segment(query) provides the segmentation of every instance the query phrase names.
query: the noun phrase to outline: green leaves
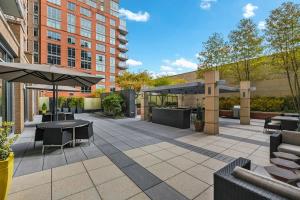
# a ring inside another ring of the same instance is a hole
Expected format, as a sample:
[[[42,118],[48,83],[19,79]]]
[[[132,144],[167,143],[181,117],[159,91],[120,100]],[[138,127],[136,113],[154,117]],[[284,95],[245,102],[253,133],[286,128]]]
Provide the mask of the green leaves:
[[[9,134],[11,130],[11,127],[15,124],[12,122],[2,122],[2,124],[0,126],[0,161],[6,160],[11,152],[12,152],[11,147],[11,146],[17,138],[18,137],[17,135],[13,136],[9,136]]]
[[[109,94],[111,95],[106,96],[103,100],[102,104],[104,109],[104,112],[108,115],[110,115],[114,117],[118,117],[122,115],[122,107],[123,101],[122,97],[118,94],[114,93]]]

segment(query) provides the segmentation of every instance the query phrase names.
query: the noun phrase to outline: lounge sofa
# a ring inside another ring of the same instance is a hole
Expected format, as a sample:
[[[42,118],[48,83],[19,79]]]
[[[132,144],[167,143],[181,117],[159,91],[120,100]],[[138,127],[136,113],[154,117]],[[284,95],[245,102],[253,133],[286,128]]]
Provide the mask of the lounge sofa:
[[[239,158],[218,171],[214,175],[214,200],[300,200],[300,189],[293,186],[265,176],[250,171],[251,165],[251,161],[243,158]]]
[[[300,132],[292,131],[283,131],[280,133],[274,134],[270,136],[270,158],[274,158],[275,157],[273,153],[278,151],[281,152],[290,153],[295,155],[300,156]]]

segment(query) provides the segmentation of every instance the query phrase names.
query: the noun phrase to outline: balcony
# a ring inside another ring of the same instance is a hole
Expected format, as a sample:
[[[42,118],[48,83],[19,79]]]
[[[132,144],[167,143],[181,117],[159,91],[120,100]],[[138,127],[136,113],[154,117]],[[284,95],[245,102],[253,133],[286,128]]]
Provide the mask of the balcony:
[[[10,0],[6,1],[0,1],[0,9],[2,9],[3,13],[7,15],[19,18],[24,18],[25,13],[23,4],[22,4],[21,0]]]
[[[128,68],[128,64],[127,66],[126,62],[119,62],[118,67],[122,70],[127,70]]]
[[[128,56],[125,54],[121,53],[120,52],[118,56],[120,60],[124,61],[128,60]]]
[[[128,41],[124,35],[119,35],[118,37],[121,43],[126,44]]]
[[[118,28],[121,34],[125,35],[129,34],[128,33],[126,26],[120,25]]]
[[[126,45],[123,44],[119,44],[118,48],[121,52],[125,52],[124,53],[128,51],[128,47],[127,49]]]

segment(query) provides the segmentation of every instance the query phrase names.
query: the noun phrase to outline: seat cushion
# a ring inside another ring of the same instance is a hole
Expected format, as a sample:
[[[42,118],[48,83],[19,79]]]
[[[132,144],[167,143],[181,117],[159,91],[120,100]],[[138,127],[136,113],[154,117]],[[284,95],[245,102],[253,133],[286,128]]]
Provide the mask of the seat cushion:
[[[299,156],[300,156],[300,146],[294,145],[283,143],[278,146],[278,151],[282,152],[289,153]]]
[[[259,175],[254,172],[245,169],[240,167],[236,167],[234,170],[233,175],[235,177],[242,180],[252,184],[265,190],[269,191],[278,195],[285,198],[293,200],[299,200],[300,196],[300,189],[291,185],[285,183],[271,178]]]
[[[283,131],[282,134],[282,143],[290,144],[295,145],[296,145],[300,146],[300,132],[292,131]]]

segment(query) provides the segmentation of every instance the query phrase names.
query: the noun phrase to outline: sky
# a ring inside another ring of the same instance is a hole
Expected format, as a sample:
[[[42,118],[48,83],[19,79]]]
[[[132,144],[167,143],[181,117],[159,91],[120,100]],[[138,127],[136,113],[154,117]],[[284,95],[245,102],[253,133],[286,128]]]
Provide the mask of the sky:
[[[127,63],[131,72],[138,72],[146,70],[153,74],[153,76],[171,75],[183,73],[196,70],[198,64],[197,55],[202,49],[202,43],[206,41],[211,34],[215,32],[221,33],[226,38],[231,30],[235,29],[240,19],[245,18],[251,18],[258,26],[260,30],[264,29],[264,22],[272,10],[281,5],[286,0],[120,0],[120,12],[123,17],[127,19],[128,39],[128,53],[129,59]],[[300,3],[300,0],[290,0],[296,3]]]

